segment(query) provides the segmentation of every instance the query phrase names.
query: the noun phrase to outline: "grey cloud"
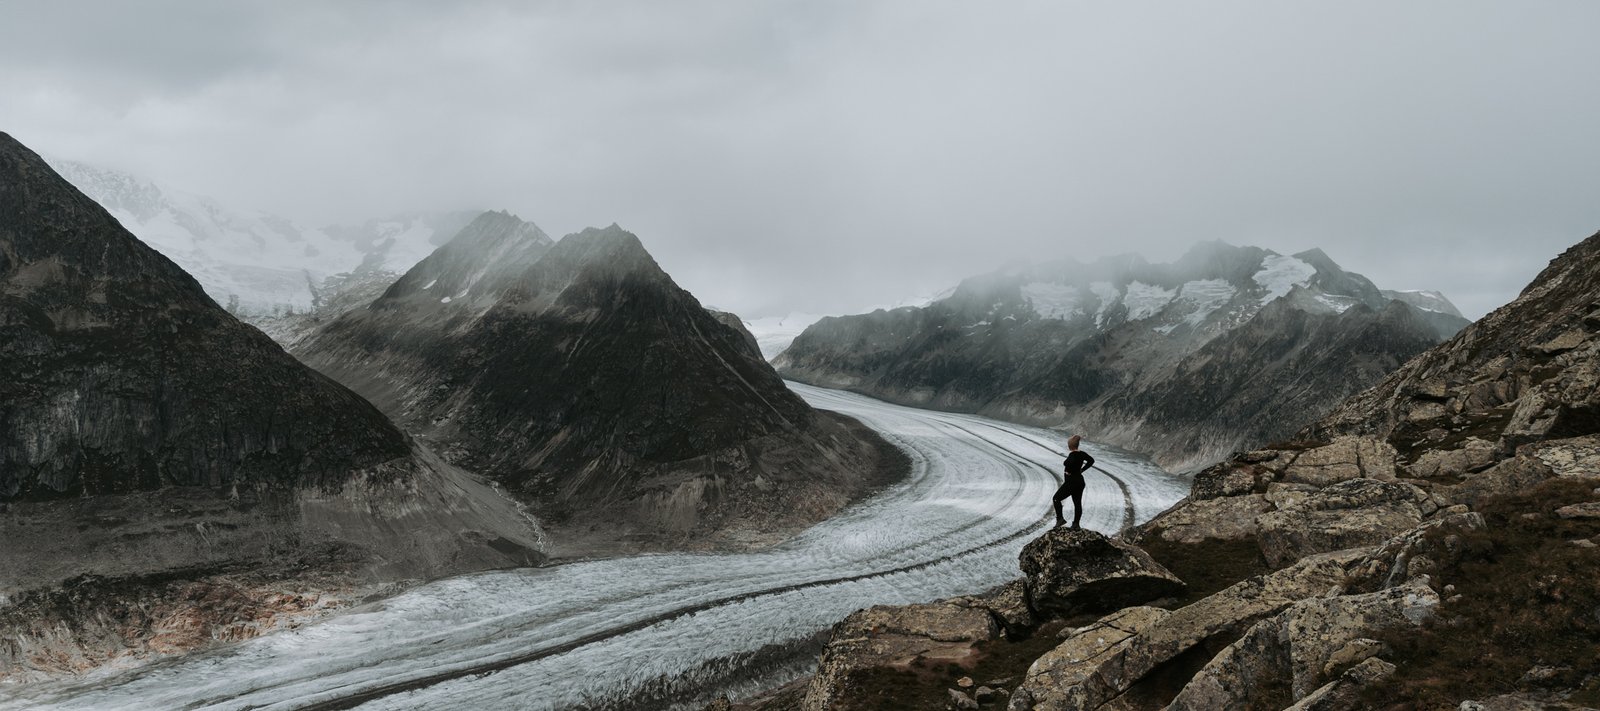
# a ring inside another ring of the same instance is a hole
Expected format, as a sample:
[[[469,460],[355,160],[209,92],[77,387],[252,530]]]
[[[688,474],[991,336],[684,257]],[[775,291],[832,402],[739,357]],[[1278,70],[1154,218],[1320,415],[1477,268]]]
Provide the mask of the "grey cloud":
[[[1140,252],[1154,260],[1172,259],[1197,240],[1221,239],[1289,252],[1315,246],[1388,288],[1440,288],[1473,317],[1509,299],[1553,255],[1599,228],[1600,88],[1588,75],[1600,56],[1588,33],[1600,23],[1600,4],[1437,2],[1131,4],[890,2],[310,3],[0,3],[0,127],[48,153],[121,167],[314,223],[419,209],[508,208],[558,234],[615,221],[638,233],[670,272],[705,301],[751,314],[855,310],[937,290],[1017,258]]]

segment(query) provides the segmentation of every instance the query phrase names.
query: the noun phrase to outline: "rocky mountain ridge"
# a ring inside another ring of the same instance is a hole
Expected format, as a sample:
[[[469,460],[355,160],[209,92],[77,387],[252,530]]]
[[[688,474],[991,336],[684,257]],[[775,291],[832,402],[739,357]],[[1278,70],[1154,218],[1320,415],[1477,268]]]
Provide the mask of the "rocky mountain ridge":
[[[1234,451],[1290,435],[1310,419],[1466,324],[1445,299],[1413,294],[1386,295],[1363,276],[1345,271],[1318,249],[1289,256],[1216,242],[1199,245],[1173,264],[1152,264],[1132,255],[1083,264],[1071,260],[1018,267],[966,280],[950,296],[927,306],[821,319],[773,361],[784,376],[809,383],[855,390],[903,404],[974,412],[1032,424],[1069,426],[1089,436],[1147,454],[1171,470],[1195,469]]]
[[[883,467],[898,459],[887,444],[846,418],[813,410],[786,388],[760,354],[748,333],[730,326],[670,280],[633,235],[614,225],[566,236],[553,244],[536,228],[506,214],[487,213],[405,275],[378,299],[323,326],[295,350],[303,360],[361,393],[404,426],[473,470],[487,472],[561,530],[551,540],[589,550],[595,546],[762,545],[823,516],[890,476]]]
[[[122,652],[181,651],[261,610],[284,610],[256,591],[289,588],[319,598],[317,586],[334,579],[348,593],[462,572],[543,561],[541,531],[510,500],[485,483],[414,445],[369,402],[295,360],[260,332],[227,313],[181,268],[134,237],[110,215],[9,135],[0,133],[0,367],[8,376],[0,382],[0,538],[0,677],[88,668]],[[154,640],[107,610],[170,584],[189,590],[220,589],[213,612],[195,611],[184,643]],[[244,569],[253,571],[247,586],[216,588],[209,582]],[[76,610],[64,619],[50,611]]]
[[[1266,709],[1345,711],[1361,709],[1586,709],[1599,703],[1600,586],[1592,574],[1600,554],[1600,422],[1592,417],[1600,371],[1600,234],[1560,255],[1516,300],[1411,361],[1280,446],[1236,455],[1198,474],[1188,499],[1108,542],[1089,532],[1052,531],[1028,546],[1018,564],[1026,577],[986,595],[858,612],[836,626],[816,676],[741,705],[748,709],[1004,708],[1008,711]],[[1083,592],[1119,590],[1115,602]],[[1179,593],[1163,581],[1170,576],[1189,584]]]

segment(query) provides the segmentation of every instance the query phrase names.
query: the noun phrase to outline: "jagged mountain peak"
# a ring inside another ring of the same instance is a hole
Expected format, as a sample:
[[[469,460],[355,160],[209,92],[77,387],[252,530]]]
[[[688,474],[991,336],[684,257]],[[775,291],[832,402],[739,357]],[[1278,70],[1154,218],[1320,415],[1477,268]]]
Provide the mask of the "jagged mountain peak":
[[[428,303],[459,307],[469,303],[488,303],[496,299],[553,246],[554,242],[534,224],[505,211],[487,211],[478,216],[447,242],[408,271],[372,305],[376,308],[392,308],[401,303]]]

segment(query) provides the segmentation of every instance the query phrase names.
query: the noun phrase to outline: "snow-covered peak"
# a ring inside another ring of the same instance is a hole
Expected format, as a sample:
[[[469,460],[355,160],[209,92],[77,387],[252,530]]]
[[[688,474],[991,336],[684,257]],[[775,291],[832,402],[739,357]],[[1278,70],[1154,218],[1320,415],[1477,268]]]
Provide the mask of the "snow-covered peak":
[[[1385,290],[1381,293],[1389,299],[1403,302],[1422,310],[1464,318],[1463,314],[1441,292],[1428,290]]]

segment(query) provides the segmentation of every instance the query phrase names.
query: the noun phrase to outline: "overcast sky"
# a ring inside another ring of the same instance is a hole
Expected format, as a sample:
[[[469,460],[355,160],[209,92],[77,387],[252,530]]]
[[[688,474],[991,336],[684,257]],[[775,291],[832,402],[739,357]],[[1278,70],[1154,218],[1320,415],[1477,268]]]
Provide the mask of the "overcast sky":
[[[1509,300],[1551,257],[1600,228],[1600,2],[976,2],[389,2],[0,2],[0,127],[43,154],[96,163],[316,225],[418,210],[505,207],[557,235],[615,221],[639,235],[667,270],[704,301],[754,317],[793,311],[846,312],[933,292],[1016,259],[1137,252],[1167,262],[1198,240],[1217,239],[1291,252],[1315,246],[1384,287],[1441,289],[1473,318]]]

